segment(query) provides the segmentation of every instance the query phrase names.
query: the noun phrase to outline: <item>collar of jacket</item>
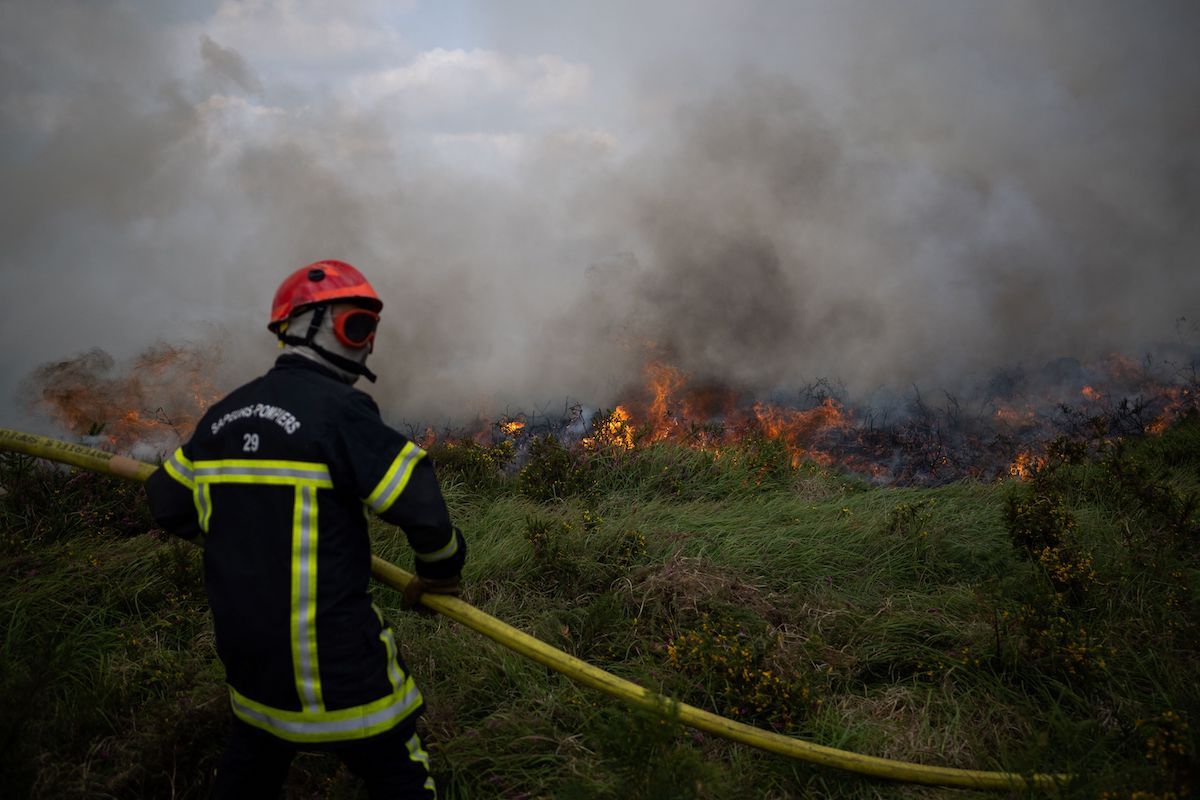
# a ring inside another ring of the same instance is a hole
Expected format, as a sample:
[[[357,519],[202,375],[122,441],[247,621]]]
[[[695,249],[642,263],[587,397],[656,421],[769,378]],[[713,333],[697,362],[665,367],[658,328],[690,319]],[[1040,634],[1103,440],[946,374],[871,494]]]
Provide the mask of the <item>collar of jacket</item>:
[[[311,370],[328,377],[341,384],[347,385],[336,372],[312,359],[296,354],[285,354],[276,358],[274,369],[291,369],[295,368]]]

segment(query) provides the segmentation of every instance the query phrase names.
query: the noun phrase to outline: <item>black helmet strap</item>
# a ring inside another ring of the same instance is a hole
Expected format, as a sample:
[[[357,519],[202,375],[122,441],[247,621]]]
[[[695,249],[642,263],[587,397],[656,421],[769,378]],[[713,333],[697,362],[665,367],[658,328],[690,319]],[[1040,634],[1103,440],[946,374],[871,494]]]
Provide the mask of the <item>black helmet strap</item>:
[[[279,339],[286,344],[297,346],[307,346],[335,365],[348,372],[366,377],[370,382],[375,382],[377,377],[366,365],[332,352],[316,343],[314,339],[320,328],[328,308],[328,304],[320,304],[313,307],[313,312],[308,329],[304,337],[288,335],[285,329],[279,333]]]

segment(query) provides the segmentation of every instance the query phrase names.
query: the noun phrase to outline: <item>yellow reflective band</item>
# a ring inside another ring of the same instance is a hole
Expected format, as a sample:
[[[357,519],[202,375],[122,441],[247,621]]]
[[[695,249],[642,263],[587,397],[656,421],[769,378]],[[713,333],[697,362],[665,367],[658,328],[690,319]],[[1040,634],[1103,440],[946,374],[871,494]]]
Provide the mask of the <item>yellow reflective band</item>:
[[[459,548],[458,537],[454,530],[451,528],[451,538],[449,543],[443,547],[430,553],[416,553],[416,558],[421,561],[429,563],[443,560],[452,556],[457,553]]]
[[[426,452],[411,442],[407,442],[382,478],[364,502],[378,514],[386,512],[395,502],[407,486],[417,462],[426,455]]]
[[[307,711],[318,712],[324,709],[319,674],[316,633],[317,587],[316,583],[317,565],[317,507],[313,497],[315,490],[311,485],[296,486],[293,513],[291,588],[291,645],[295,683],[302,707]]]
[[[168,475],[187,488],[194,491],[195,487],[194,472],[192,462],[185,457],[181,448],[178,449],[161,465]]]
[[[249,699],[230,686],[231,705],[234,712],[244,722],[292,742],[312,742],[339,741],[366,738],[391,729],[411,715],[422,704],[422,697],[410,675],[401,686],[401,690],[364,705],[330,711],[312,712],[276,709]]]
[[[423,764],[428,770],[429,766],[429,758],[427,753],[423,748],[420,740],[418,734],[414,733],[410,738],[406,744],[410,759],[415,762]]]
[[[196,483],[242,483],[266,485],[296,485],[302,483],[310,483],[322,488],[333,488],[332,478],[327,465],[316,462],[256,459],[232,459],[228,460],[195,461],[193,465],[193,473]]]
[[[404,680],[404,674],[400,668],[397,657],[397,649],[392,630],[385,626],[379,636],[385,645],[387,661],[387,672],[394,691],[398,693]]]
[[[197,509],[200,529],[205,533],[208,534],[212,510],[212,505],[210,489],[208,484],[197,484],[193,494],[194,503]]]
[[[406,747],[411,761],[422,764],[427,774],[429,773],[429,758],[428,754],[423,747],[418,734],[414,733],[406,743]],[[432,792],[435,800],[436,800],[436,788],[431,774],[426,780],[423,787]]]

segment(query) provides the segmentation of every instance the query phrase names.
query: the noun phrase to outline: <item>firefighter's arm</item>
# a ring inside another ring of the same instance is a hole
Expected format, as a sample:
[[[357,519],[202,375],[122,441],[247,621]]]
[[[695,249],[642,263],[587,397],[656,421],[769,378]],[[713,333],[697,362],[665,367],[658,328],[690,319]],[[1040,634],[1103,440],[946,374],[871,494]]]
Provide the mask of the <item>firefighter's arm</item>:
[[[156,524],[172,534],[199,543],[203,543],[203,533],[199,524],[198,513],[193,497],[193,488],[187,484],[191,479],[190,468],[184,466],[187,462],[182,456],[182,450],[177,450],[167,462],[150,476],[144,484],[152,516]]]
[[[432,465],[424,459],[423,451],[419,451],[422,457],[412,467],[412,471],[406,485],[391,506],[379,512],[381,518],[404,529],[415,555],[416,574],[406,587],[402,599],[402,607],[428,614],[434,613],[419,604],[421,595],[427,592],[457,595],[461,593],[460,575],[466,554],[466,544],[460,530],[452,525]]]
[[[345,475],[368,508],[381,518],[402,528],[414,552],[417,577],[433,581],[443,581],[449,590],[449,580],[459,577],[466,555],[466,544],[461,533],[453,526],[431,462],[422,448],[382,422],[374,402],[365,394],[357,393],[349,397],[339,416],[339,422],[330,439],[336,443],[330,456],[338,467],[334,475]]]
[[[415,445],[408,443],[406,447],[419,454],[403,487],[385,507],[376,495],[376,513],[383,519],[402,528],[414,553],[416,573],[421,579],[441,580],[456,578],[461,572],[466,556],[466,543],[460,531],[453,526],[432,465]],[[405,457],[403,452],[396,459],[402,462]]]

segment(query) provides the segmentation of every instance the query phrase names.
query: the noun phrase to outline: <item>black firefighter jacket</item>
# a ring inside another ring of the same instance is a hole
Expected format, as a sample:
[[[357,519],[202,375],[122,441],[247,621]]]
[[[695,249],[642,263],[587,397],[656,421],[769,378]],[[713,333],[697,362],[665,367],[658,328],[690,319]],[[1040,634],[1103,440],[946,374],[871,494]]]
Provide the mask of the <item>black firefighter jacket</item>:
[[[398,655],[395,640],[369,596],[370,552],[366,513],[372,512],[403,529],[416,555],[416,573],[427,578],[459,575],[465,558],[466,542],[452,525],[431,464],[423,450],[383,423],[373,400],[316,363],[299,355],[284,355],[267,374],[239,388],[205,412],[192,437],[151,476],[146,486],[153,517],[168,531],[203,544],[206,589],[213,616],[218,654],[225,665],[234,714],[245,722],[293,742],[341,741],[379,734],[420,713],[423,698]]]

